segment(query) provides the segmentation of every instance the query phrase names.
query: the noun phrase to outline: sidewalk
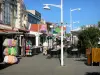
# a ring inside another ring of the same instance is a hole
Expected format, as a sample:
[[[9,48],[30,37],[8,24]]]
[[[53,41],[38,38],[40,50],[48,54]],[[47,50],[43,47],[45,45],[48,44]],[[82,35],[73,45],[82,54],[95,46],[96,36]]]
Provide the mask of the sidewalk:
[[[16,64],[8,67],[4,69],[0,70],[0,75],[92,75],[95,71],[96,73],[100,72],[100,66],[88,66],[84,64],[84,62],[83,57],[80,61],[79,59],[81,58],[66,58],[66,57],[64,58],[65,66],[63,67],[60,66],[60,63],[58,58],[56,58],[46,59],[46,56],[44,56],[41,54],[31,57],[24,57],[20,60],[19,64]]]

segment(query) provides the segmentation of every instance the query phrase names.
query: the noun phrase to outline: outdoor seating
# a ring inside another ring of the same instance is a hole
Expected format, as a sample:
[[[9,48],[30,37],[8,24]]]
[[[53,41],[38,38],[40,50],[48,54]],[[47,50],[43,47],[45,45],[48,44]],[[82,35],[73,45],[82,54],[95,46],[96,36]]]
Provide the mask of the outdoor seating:
[[[41,51],[40,50],[40,46],[33,46],[32,51],[33,49],[33,55],[36,55],[40,53]]]
[[[49,48],[47,52],[49,56],[50,54],[50,57],[55,57],[53,56],[59,57],[60,51],[60,47],[59,49],[55,48]]]

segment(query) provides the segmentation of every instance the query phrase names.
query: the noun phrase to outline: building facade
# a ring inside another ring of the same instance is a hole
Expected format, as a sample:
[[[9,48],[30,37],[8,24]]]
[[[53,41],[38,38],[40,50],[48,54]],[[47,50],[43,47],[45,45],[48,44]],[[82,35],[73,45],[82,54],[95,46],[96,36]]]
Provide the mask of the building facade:
[[[0,23],[3,23],[2,16],[2,0],[0,0]]]
[[[45,20],[41,18],[40,24],[46,24],[46,21]]]
[[[15,32],[13,29],[14,29],[15,25],[15,23],[17,16],[16,17],[17,11],[17,0],[0,0],[0,62],[2,62],[4,58],[4,57],[3,53],[4,49],[3,43],[6,38],[14,38]],[[14,32],[14,36],[13,34]]]
[[[34,10],[26,10],[29,12],[28,15],[28,22],[32,24],[39,24],[41,20],[41,15],[38,11]]]
[[[23,1],[24,0],[17,0],[17,16],[15,28],[22,29],[27,29],[27,25],[28,21],[27,14],[26,7]]]

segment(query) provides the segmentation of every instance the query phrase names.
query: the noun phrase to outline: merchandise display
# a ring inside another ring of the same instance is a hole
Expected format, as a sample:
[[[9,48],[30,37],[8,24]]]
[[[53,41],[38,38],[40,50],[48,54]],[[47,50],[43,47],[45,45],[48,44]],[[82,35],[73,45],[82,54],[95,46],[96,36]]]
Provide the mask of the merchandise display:
[[[11,39],[5,39],[3,43],[3,47],[4,45],[5,47],[3,54],[5,55],[4,60],[5,63],[12,64],[16,63],[18,60],[16,56],[17,54],[17,47],[16,49],[17,40]]]
[[[32,43],[29,39],[27,42],[26,40],[26,56],[32,56],[33,55],[32,52]]]

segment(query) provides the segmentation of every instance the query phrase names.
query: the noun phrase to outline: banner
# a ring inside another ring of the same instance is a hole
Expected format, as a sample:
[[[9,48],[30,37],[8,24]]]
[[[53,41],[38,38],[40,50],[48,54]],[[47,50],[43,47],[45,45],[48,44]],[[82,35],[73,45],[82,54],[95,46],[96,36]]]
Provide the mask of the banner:
[[[46,32],[47,30],[47,25],[41,25],[40,30],[40,32]]]

